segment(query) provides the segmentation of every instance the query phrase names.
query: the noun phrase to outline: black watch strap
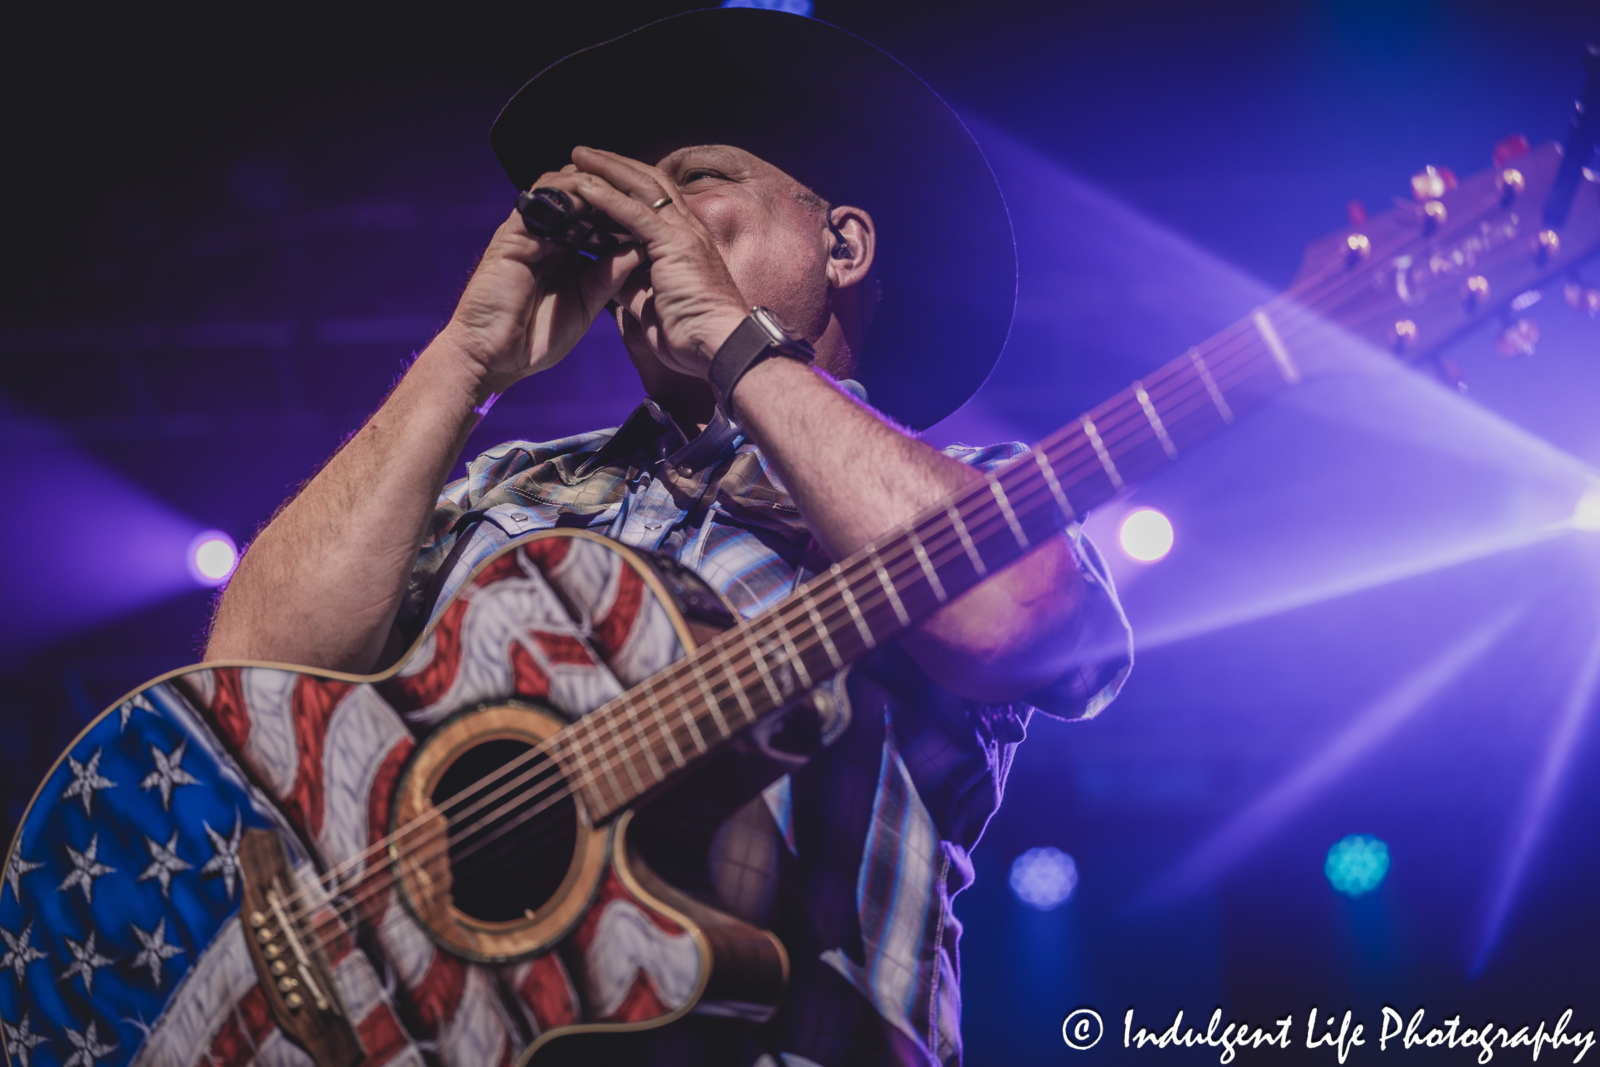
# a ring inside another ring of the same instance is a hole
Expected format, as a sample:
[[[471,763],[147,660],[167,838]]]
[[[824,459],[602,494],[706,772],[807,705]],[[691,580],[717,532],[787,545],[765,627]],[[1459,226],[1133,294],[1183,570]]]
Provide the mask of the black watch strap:
[[[788,334],[766,309],[758,307],[753,309],[720,347],[713,358],[708,375],[708,380],[719,404],[731,415],[730,398],[734,389],[745,374],[758,363],[773,356],[782,356],[809,364],[815,359],[814,349],[806,340]]]

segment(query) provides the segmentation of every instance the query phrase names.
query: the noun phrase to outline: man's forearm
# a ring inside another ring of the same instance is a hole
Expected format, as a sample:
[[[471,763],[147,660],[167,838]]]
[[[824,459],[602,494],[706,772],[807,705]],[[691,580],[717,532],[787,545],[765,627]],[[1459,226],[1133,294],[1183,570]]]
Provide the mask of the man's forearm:
[[[377,668],[428,520],[450,468],[478,418],[475,411],[487,391],[471,360],[462,358],[449,333],[441,334],[418,358],[381,407],[261,533],[247,551],[220,602],[206,651],[207,660],[262,660],[358,672]]]
[[[739,382],[733,402],[742,426],[755,438],[805,515],[810,529],[833,558],[840,560],[982,474],[887,425],[802,365],[781,358],[758,364]],[[905,638],[905,647],[936,681],[960,695],[997,702],[1013,699],[1060,676],[1074,641],[1084,584],[1070,545],[1058,538],[996,574],[922,622]]]

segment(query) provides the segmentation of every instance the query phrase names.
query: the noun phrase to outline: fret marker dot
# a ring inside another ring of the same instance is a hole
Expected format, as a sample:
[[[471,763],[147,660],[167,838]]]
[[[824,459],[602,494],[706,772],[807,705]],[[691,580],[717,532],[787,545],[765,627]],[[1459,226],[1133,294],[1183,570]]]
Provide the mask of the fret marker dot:
[[[1159,511],[1151,508],[1141,508],[1130,513],[1124,520],[1120,528],[1119,541],[1122,549],[1129,558],[1142,563],[1150,563],[1160,560],[1170,552],[1174,539],[1173,527],[1165,515]]]

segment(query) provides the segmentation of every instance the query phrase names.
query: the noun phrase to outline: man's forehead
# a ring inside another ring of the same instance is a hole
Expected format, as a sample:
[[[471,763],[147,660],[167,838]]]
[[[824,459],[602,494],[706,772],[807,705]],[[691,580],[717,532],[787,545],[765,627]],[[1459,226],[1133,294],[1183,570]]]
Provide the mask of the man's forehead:
[[[753,169],[779,171],[777,167],[749,150],[722,143],[705,143],[672,146],[665,146],[654,153],[658,157],[654,164],[665,170],[690,162],[713,164],[726,168]]]

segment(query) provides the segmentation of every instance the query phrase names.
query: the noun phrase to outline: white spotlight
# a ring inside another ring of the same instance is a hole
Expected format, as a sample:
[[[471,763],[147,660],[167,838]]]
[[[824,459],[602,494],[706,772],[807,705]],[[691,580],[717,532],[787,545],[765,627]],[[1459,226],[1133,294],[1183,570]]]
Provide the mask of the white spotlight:
[[[1152,508],[1141,508],[1130,513],[1124,520],[1120,528],[1119,540],[1124,553],[1133,560],[1144,563],[1159,561],[1171,551],[1174,539],[1173,526],[1164,514]]]
[[[210,587],[220,586],[231,576],[237,562],[237,548],[232,539],[224,532],[213,530],[198,535],[191,544],[187,561],[191,575],[198,584]]]
[[[1576,529],[1591,532],[1600,532],[1600,485],[1592,485],[1577,501],[1570,522],[1571,526]]]

